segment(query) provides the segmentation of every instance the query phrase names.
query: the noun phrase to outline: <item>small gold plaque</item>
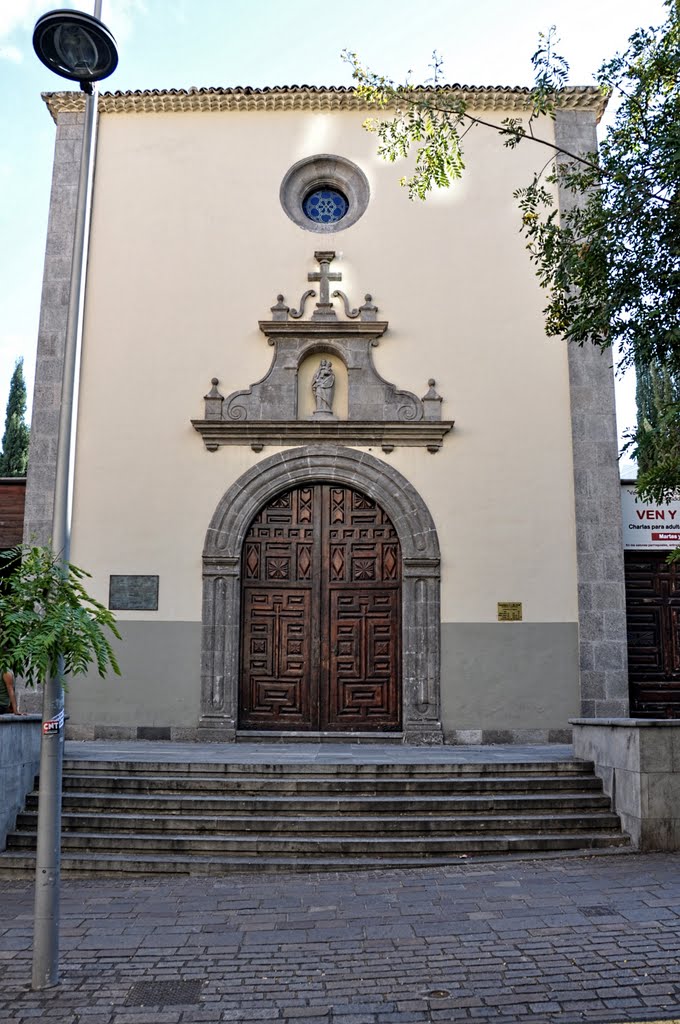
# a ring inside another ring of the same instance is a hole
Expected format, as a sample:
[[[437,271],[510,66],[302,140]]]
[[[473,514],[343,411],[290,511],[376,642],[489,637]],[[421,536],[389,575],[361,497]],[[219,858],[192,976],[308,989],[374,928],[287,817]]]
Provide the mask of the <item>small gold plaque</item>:
[[[497,607],[497,613],[498,621],[503,622],[513,622],[522,621],[522,602],[498,602]]]

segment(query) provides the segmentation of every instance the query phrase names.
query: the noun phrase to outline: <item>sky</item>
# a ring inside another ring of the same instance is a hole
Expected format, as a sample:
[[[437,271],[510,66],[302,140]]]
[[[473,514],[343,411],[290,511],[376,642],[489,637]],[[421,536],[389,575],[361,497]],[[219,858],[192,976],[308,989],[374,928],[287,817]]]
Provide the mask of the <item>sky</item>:
[[[349,85],[352,77],[340,54],[345,48],[355,51],[366,65],[399,80],[410,70],[414,81],[426,81],[433,49],[443,57],[446,82],[473,85],[530,85],[532,79],[531,58],[539,33],[555,25],[571,70],[569,84],[588,85],[602,60],[625,47],[628,36],[639,26],[663,22],[663,0],[419,0],[343,0],[336,8],[300,0],[104,0],[102,18],[118,40],[119,64],[113,76],[101,85],[102,91],[200,86]],[[53,7],[37,0],[0,0],[0,428],[15,360],[22,356],[31,402],[55,127],[39,94],[72,87],[40,64],[32,49],[32,29],[38,17]],[[619,427],[631,426],[635,417],[631,381],[618,386]],[[94,12],[94,2],[59,0],[54,6]]]

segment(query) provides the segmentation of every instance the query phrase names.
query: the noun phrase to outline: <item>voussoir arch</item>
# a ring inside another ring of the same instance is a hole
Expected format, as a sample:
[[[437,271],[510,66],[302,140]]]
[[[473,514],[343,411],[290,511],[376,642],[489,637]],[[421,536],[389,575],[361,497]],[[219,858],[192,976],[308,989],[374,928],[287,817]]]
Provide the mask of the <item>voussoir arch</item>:
[[[406,478],[392,467],[368,453],[330,446],[307,446],[270,456],[247,471],[228,489],[218,504],[207,531],[203,557],[239,557],[245,535],[252,520],[259,510],[278,493],[311,481],[335,482],[355,488],[377,502],[389,516],[398,534],[404,558],[440,558],[440,550],[434,521],[422,498]]]

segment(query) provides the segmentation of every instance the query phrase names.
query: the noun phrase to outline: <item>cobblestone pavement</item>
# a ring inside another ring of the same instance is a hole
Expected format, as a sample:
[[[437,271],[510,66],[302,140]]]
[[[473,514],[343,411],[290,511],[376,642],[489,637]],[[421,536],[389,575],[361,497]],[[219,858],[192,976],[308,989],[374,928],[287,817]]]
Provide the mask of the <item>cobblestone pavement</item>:
[[[650,1021],[680,1018],[680,855],[621,855],[537,861],[473,862],[458,866],[399,871],[322,874],[244,875],[205,879],[68,880],[63,883],[61,986],[40,994],[29,991],[33,885],[27,881],[0,882],[0,1021],[5,1024],[53,1021],[63,1024],[192,1024],[219,1022],[283,1021],[292,1024],[415,1024],[426,1022],[492,1021],[496,1024]],[[148,992],[149,982],[196,982]]]

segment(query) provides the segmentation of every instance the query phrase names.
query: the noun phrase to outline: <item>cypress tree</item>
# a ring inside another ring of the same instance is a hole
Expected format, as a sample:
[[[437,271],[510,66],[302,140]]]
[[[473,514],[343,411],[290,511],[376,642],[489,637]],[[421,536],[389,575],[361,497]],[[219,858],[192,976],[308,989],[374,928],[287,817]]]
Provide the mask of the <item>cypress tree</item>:
[[[5,420],[5,428],[2,440],[2,452],[0,456],[0,476],[11,477],[21,477],[26,475],[29,441],[29,429],[24,420],[26,409],[26,388],[23,373],[23,359],[18,359],[11,380]]]
[[[662,502],[676,498],[680,490],[680,374],[657,360],[645,363],[638,361],[636,368],[636,389],[637,423],[635,431],[628,434],[630,440],[623,450],[633,447],[633,452],[638,468],[638,493],[643,494],[647,500]]]

